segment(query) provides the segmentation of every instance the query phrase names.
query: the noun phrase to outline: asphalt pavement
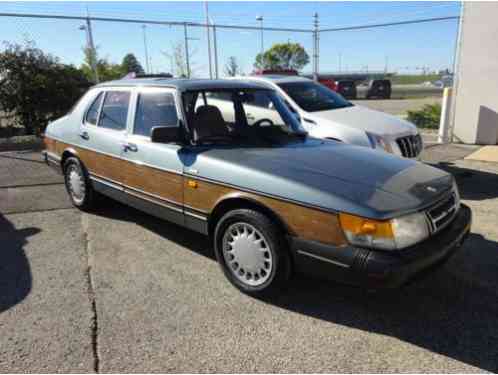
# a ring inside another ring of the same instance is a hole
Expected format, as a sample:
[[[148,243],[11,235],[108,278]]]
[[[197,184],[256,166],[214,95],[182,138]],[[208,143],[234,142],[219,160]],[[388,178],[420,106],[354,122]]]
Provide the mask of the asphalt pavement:
[[[107,199],[101,200],[99,210],[84,214],[71,206],[60,177],[42,163],[38,153],[14,152],[0,154],[0,372],[452,372],[498,372],[498,227],[498,165],[461,160],[476,147],[462,146],[431,146],[424,152],[424,159],[455,174],[461,190],[462,199],[473,208],[474,224],[468,241],[447,264],[436,272],[397,291],[378,294],[367,293],[359,289],[310,278],[296,277],[282,296],[264,302],[240,293],[224,279],[206,238]]]

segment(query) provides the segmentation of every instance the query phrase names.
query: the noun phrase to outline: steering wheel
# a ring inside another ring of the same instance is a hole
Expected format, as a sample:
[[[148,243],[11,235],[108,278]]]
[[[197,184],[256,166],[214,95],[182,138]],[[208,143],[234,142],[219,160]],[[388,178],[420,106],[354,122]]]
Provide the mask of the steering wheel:
[[[264,118],[257,121],[252,124],[252,127],[259,128],[263,126],[262,124],[264,123],[268,123],[267,127],[268,126],[273,126],[274,124],[271,120],[267,118]]]

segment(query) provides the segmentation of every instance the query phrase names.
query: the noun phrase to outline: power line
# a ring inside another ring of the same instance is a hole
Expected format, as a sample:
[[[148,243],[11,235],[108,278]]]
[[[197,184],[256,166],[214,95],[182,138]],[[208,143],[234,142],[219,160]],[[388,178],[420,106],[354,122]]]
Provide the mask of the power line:
[[[318,30],[321,32],[327,32],[344,31],[364,29],[368,29],[375,28],[392,26],[423,23],[450,20],[459,19],[459,16],[449,16],[445,17],[441,17],[421,19],[395,22],[364,25],[344,27],[334,28],[329,28]]]
[[[174,26],[182,26],[186,24],[191,27],[206,27],[206,23],[177,21],[165,21],[147,20],[106,17],[97,17],[93,16],[89,17],[79,16],[73,16],[50,14],[15,13],[3,12],[0,13],[0,17],[13,17],[30,18],[53,19],[80,20],[85,20],[115,22],[129,23],[152,24]],[[217,24],[215,27],[225,29],[236,29],[253,30],[258,31],[262,28],[257,26]],[[271,31],[292,32],[312,33],[312,29],[302,29],[298,28],[294,29],[288,28],[263,27],[263,30]]]

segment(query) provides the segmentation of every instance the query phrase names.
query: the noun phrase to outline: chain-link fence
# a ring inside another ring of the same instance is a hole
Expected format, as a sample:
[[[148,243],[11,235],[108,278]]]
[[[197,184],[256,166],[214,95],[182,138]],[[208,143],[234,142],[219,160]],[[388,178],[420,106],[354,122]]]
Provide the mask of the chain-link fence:
[[[5,42],[0,48],[1,53],[8,44],[25,44],[28,40],[45,53],[53,55],[63,64],[69,64],[85,72],[90,81],[114,79],[124,77],[127,72],[122,67],[125,56],[132,54],[142,66],[144,73],[206,78],[224,77],[235,72],[238,76],[254,72],[256,56],[277,43],[296,43],[302,46],[310,57],[302,72],[311,75],[318,73],[335,79],[354,74],[366,77],[389,75],[395,85],[404,87],[394,95],[404,97],[440,95],[442,89],[432,84],[441,77],[441,72],[453,70],[458,20],[458,16],[434,18],[421,22],[395,22],[391,24],[364,25],[359,27],[330,28],[331,21],[311,16],[301,17],[298,23],[285,19],[278,22],[278,27],[269,27],[257,18],[242,24],[242,18],[223,19],[218,22],[210,19],[209,36],[205,23],[199,21],[199,13],[195,21],[173,21],[171,15],[166,16],[157,15],[153,19],[116,15],[85,16],[66,14],[62,11],[52,14],[0,13],[0,40]],[[10,116],[0,116],[4,128],[9,122]],[[359,84],[358,89],[359,96],[364,96],[366,88]],[[94,55],[89,55],[89,51],[94,51]],[[315,66],[315,56],[319,62]]]

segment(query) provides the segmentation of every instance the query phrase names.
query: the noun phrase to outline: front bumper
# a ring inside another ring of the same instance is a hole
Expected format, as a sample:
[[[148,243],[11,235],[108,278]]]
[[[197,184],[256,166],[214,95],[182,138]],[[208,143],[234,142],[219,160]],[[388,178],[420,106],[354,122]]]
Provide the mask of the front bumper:
[[[350,246],[336,247],[315,242],[294,238],[290,239],[294,262],[298,271],[313,275],[369,288],[395,288],[400,286],[416,276],[445,262],[465,240],[470,231],[472,216],[470,208],[462,204],[458,213],[450,225],[440,232],[424,241],[409,248],[399,251],[391,252],[359,248]]]

